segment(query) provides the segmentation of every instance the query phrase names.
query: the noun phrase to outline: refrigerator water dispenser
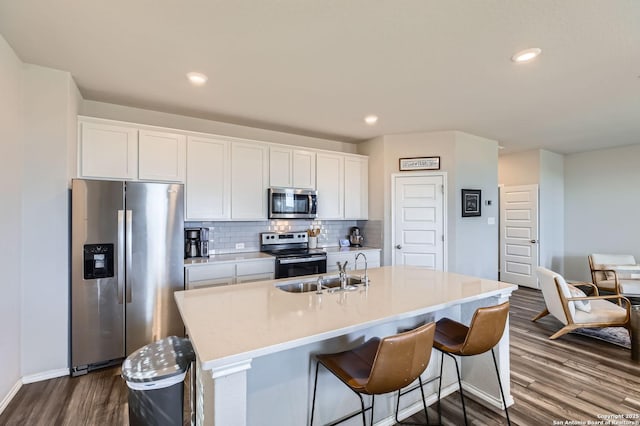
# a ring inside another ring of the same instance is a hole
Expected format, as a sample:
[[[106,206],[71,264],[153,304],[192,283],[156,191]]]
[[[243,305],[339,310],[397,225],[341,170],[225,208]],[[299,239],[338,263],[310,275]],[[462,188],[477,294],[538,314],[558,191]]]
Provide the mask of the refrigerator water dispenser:
[[[84,280],[114,277],[114,255],[113,257],[114,248],[114,244],[89,244],[84,246]]]

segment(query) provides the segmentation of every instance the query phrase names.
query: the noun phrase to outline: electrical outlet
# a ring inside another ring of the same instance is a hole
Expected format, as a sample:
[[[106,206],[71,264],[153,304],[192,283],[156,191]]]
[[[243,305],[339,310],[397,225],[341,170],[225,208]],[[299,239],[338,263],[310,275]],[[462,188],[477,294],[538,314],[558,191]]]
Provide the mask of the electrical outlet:
[[[236,243],[235,245],[235,249],[243,249],[245,248],[245,244],[243,243]]]

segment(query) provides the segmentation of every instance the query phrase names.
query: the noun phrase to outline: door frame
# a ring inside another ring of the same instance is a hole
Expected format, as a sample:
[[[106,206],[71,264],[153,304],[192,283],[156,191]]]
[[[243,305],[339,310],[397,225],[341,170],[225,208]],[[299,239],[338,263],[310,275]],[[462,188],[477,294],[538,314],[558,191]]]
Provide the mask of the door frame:
[[[443,194],[443,213],[442,211],[443,219],[443,271],[448,271],[448,236],[447,217],[448,205],[447,196],[448,192],[447,181],[447,172],[441,171],[435,172],[414,172],[392,173],[391,176],[391,193],[390,208],[391,212],[390,216],[391,220],[391,243],[390,247],[391,265],[395,265],[395,256],[392,254],[396,244],[395,213],[395,187],[397,178],[414,177],[434,177],[438,176],[442,177],[443,185],[442,196]]]

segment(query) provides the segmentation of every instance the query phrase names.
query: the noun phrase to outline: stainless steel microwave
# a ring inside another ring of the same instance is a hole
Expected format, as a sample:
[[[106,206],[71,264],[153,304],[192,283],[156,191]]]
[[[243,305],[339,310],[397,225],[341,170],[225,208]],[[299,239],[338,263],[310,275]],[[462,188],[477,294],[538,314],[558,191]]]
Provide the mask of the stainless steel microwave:
[[[317,217],[317,191],[305,189],[287,188],[277,188],[273,187],[268,189],[268,196],[269,218],[278,219],[312,219]]]

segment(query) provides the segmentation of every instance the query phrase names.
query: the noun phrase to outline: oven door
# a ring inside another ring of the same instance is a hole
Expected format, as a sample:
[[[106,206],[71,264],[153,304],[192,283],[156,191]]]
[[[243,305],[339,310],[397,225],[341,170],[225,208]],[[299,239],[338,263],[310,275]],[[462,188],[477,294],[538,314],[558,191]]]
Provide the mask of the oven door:
[[[317,257],[299,257],[277,258],[275,264],[275,279],[307,275],[322,274],[326,273],[326,256],[319,256]]]

